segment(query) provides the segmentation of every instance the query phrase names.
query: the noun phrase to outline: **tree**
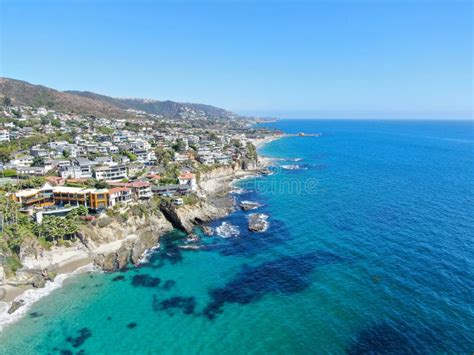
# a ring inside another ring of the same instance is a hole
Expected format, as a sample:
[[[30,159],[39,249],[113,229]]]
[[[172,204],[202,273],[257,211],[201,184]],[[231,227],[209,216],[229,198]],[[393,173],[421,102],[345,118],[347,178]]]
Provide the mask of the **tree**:
[[[10,97],[6,96],[4,96],[2,102],[4,107],[7,108],[11,106],[12,105],[12,101]]]
[[[8,162],[11,159],[12,155],[12,151],[10,147],[0,147],[0,161],[4,163]]]
[[[231,145],[237,148],[241,148],[242,146],[241,141],[237,139],[231,139],[230,144],[231,142]]]
[[[41,119],[41,124],[44,126],[48,124],[49,124],[50,121],[48,117],[46,116],[42,116]]]
[[[256,148],[252,143],[248,142],[247,141],[246,148],[246,157],[249,159],[253,160],[257,160],[258,158],[258,157],[257,153]]]
[[[120,153],[122,155],[127,156],[130,160],[131,161],[135,161],[137,160],[137,156],[133,153],[125,150],[121,150]]]
[[[51,125],[57,128],[60,128],[61,126],[61,121],[58,119],[54,119],[50,121]]]
[[[62,154],[64,158],[69,158],[70,156],[70,152],[68,150],[64,150],[63,149]]]
[[[44,166],[44,158],[42,157],[37,156],[35,157],[34,158],[32,164],[33,167],[37,167]]]
[[[36,176],[38,177],[32,177],[28,179],[24,180],[21,180],[17,185],[19,189],[21,189],[36,188],[42,186],[45,182],[46,181],[44,177],[40,176]]]
[[[108,183],[105,181],[96,181],[94,185],[95,188],[98,189],[106,189],[110,187]]]
[[[174,155],[174,152],[163,148],[161,147],[159,147],[155,149],[155,155],[157,160],[161,165],[165,165],[165,166],[170,162]]]
[[[184,139],[178,138],[175,143],[172,147],[176,152],[181,152],[185,151],[186,146],[183,140]]]

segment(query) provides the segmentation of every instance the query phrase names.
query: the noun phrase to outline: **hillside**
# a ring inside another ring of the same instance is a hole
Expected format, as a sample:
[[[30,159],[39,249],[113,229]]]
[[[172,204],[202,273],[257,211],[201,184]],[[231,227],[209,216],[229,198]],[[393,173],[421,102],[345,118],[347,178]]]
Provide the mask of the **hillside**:
[[[230,112],[220,108],[208,105],[191,103],[183,103],[171,101],[162,101],[145,99],[115,98],[86,91],[65,91],[63,92],[40,85],[34,85],[24,81],[6,78],[0,78],[0,93],[2,97],[9,97],[14,105],[22,105],[36,107],[47,107],[58,111],[76,113],[113,118],[127,118],[133,115],[129,110],[143,111],[147,113],[174,119],[181,118],[226,119],[238,117],[238,116]]]

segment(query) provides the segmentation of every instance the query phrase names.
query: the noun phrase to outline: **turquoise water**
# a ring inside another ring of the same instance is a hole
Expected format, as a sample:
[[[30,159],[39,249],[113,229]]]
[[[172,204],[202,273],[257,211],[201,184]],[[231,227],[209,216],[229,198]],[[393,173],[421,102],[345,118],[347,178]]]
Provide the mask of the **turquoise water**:
[[[237,201],[252,200],[264,204],[258,211],[269,215],[270,227],[261,235],[246,231],[246,212],[239,211],[210,225],[218,226],[224,221],[240,227],[240,237],[202,237],[203,250],[195,251],[177,249],[184,239],[178,232],[163,239],[162,249],[140,268],[112,274],[85,274],[66,280],[65,286],[35,304],[26,317],[0,333],[0,353],[15,354],[46,353],[260,353],[362,353],[367,351],[398,353],[416,352],[425,353],[443,352],[470,353],[474,351],[474,316],[473,311],[474,267],[474,135],[472,122],[372,121],[320,121],[284,120],[270,125],[288,132],[323,132],[323,137],[289,137],[271,143],[262,150],[262,154],[278,158],[277,165],[299,165],[297,170],[276,169],[275,175],[240,182],[246,192],[234,195]]]

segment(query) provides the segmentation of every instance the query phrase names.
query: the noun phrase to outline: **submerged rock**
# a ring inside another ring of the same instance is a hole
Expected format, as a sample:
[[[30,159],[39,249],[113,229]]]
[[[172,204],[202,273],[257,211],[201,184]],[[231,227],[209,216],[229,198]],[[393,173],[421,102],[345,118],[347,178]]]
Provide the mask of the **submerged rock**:
[[[183,246],[178,246],[178,248],[188,250],[197,250],[201,249],[201,246],[197,245],[181,245]]]
[[[261,206],[260,204],[255,202],[249,201],[242,201],[239,206],[242,210],[246,211],[255,209]]]
[[[268,228],[269,224],[270,223],[266,220],[268,219],[268,215],[263,214],[259,213],[256,213],[249,215],[248,222],[248,228],[250,231],[257,232],[263,232]]]
[[[199,242],[200,240],[199,236],[195,235],[197,234],[191,233],[191,235],[190,233],[186,239],[186,242],[190,243]]]
[[[91,331],[87,328],[84,327],[78,331],[78,335],[76,337],[68,336],[65,340],[70,343],[74,348],[77,348],[81,346],[86,340],[92,336],[92,335]]]

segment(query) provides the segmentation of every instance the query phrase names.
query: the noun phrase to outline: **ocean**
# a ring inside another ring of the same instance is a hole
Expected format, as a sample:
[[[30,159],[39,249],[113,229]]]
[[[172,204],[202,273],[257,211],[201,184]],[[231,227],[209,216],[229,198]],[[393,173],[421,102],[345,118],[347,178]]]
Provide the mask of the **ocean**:
[[[33,305],[26,316],[0,332],[0,354],[182,353],[225,354],[252,353],[302,354],[309,353],[474,353],[474,125],[470,121],[286,120],[264,125],[290,133],[323,133],[320,137],[288,137],[269,143],[260,150],[261,154],[275,159],[274,174],[240,181],[233,195],[237,203],[246,200],[261,203],[261,207],[253,211],[238,211],[209,225],[219,228],[221,236],[202,236],[200,250],[185,250],[177,248],[185,242],[183,233],[173,232],[162,239],[161,247],[140,267],[112,274],[86,273],[65,280],[64,285]],[[247,218],[250,213],[268,214],[269,227],[263,233],[247,231]]]

